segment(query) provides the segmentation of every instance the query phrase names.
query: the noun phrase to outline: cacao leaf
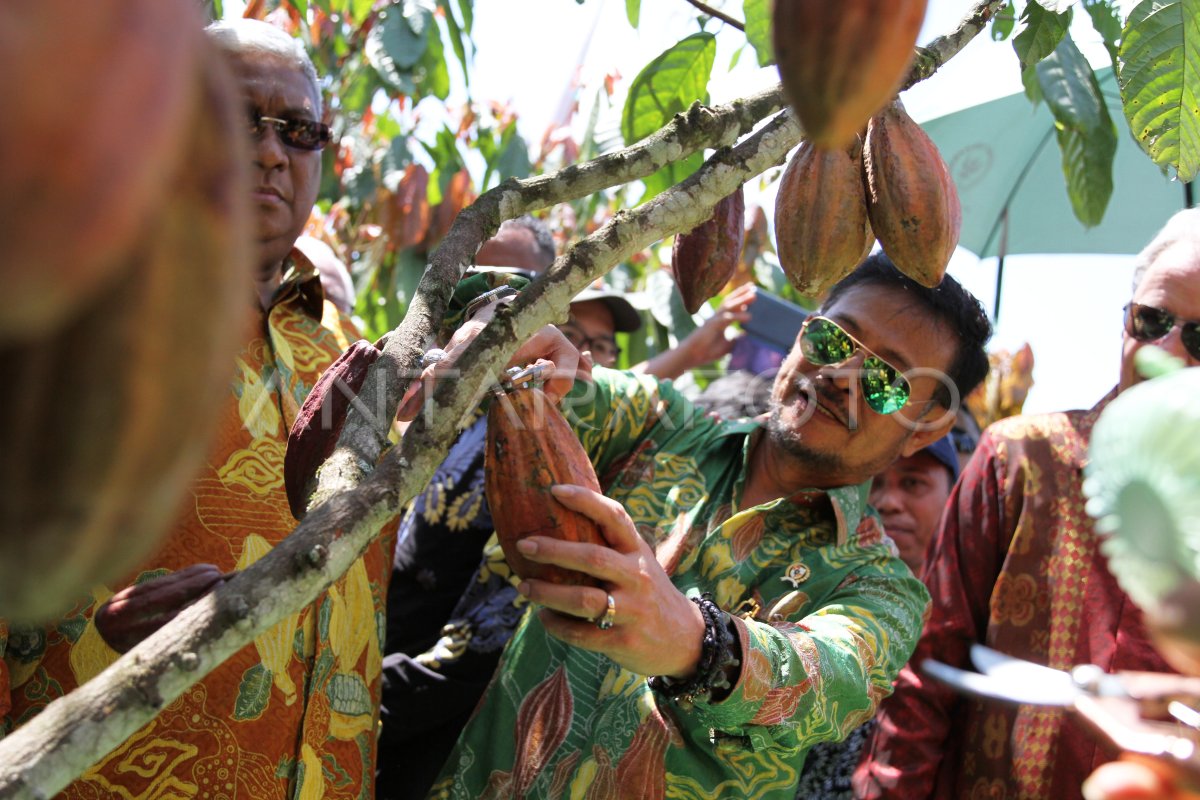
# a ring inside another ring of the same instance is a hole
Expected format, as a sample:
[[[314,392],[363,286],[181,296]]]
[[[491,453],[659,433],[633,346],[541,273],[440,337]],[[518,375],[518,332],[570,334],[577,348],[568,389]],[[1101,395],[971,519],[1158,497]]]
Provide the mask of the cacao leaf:
[[[639,24],[641,0],[625,0],[625,4],[627,17],[631,26],[637,28]]]
[[[352,21],[357,25],[363,23],[369,15],[373,6],[373,0],[349,0],[346,9]]]
[[[1118,61],[1118,47],[1122,32],[1122,24],[1120,14],[1118,9],[1111,0],[1083,0],[1083,6],[1092,19],[1093,27],[1100,35],[1110,56],[1112,62],[1115,68]]]
[[[1052,53],[1068,30],[1070,22],[1070,13],[1051,13],[1036,2],[1029,2],[1020,18],[1026,23],[1025,29],[1013,39],[1013,46],[1023,69],[1040,61]]]
[[[1035,106],[1043,101],[1043,93],[1038,78],[1037,69],[1037,65],[1032,65],[1022,70],[1021,76],[1025,94],[1030,101]]]
[[[302,16],[307,16],[308,0],[288,0],[291,6]]]
[[[1112,166],[1116,150],[1116,127],[1110,116],[1096,77],[1084,56],[1069,36],[1064,38],[1052,54],[1037,65],[1038,81],[1045,100],[1055,118],[1059,145],[1063,156],[1063,166],[1069,196],[1076,216],[1085,226],[1093,227],[1102,220],[1113,190]]]
[[[1122,34],[1118,77],[1125,114],[1133,134],[1145,152],[1162,168],[1174,167],[1181,181],[1192,181],[1200,167],[1200,112],[1196,99],[1200,94],[1200,61],[1194,53],[1200,42],[1200,0],[1144,0],[1131,11]]]
[[[466,50],[471,41],[469,36],[464,32],[463,27],[455,16],[448,0],[438,0],[438,6],[443,12],[443,18],[446,24],[452,48],[462,68],[462,74],[465,87],[469,89],[470,81],[470,74],[469,63]]]
[[[378,21],[368,34],[364,52],[368,60],[383,80],[402,91],[413,84],[406,75],[421,59],[428,47],[431,38],[428,32],[431,26],[436,35],[436,25],[432,25],[432,9],[425,4],[410,1],[392,7],[379,13]],[[370,1],[365,0],[369,10]]]
[[[426,48],[415,71],[415,83],[419,91],[425,95],[431,95],[443,100],[447,99],[450,91],[450,78],[444,55],[444,48],[438,27],[433,23],[429,28]]]
[[[655,320],[681,340],[691,333],[697,327],[692,316],[687,312],[681,295],[670,273],[663,268],[649,274],[645,291],[648,302],[648,309]]]
[[[702,32],[686,37],[662,53],[648,64],[632,82],[622,115],[621,130],[626,145],[631,145],[663,127],[675,114],[683,112],[695,101],[708,103],[707,86],[716,55],[715,35]],[[644,180],[646,191],[640,201],[645,201],[694,172],[703,162],[703,153],[696,153],[682,161],[670,164]]]
[[[1065,13],[1076,0],[1035,0],[1041,6],[1052,13],[1057,14]]]
[[[991,38],[995,41],[1004,41],[1010,36],[1015,26],[1016,18],[1015,10],[1011,0],[994,17],[990,28]]]
[[[758,66],[763,67],[771,65],[775,61],[771,35],[771,0],[744,0],[743,7],[743,12],[745,23],[745,33],[748,41],[755,49]]]
[[[272,673],[260,663],[250,667],[243,674],[235,703],[234,714],[234,720],[247,720],[258,719],[266,709],[269,699],[272,686]]]

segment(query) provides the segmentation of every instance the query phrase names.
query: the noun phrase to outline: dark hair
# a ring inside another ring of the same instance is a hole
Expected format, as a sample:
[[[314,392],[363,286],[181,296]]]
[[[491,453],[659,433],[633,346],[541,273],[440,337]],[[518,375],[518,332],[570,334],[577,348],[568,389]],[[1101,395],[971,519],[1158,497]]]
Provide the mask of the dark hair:
[[[821,307],[826,310],[851,288],[861,285],[873,285],[891,287],[906,293],[932,316],[944,322],[959,337],[958,349],[946,374],[957,386],[960,397],[964,397],[983,381],[990,367],[985,346],[992,334],[992,326],[980,302],[949,275],[945,275],[939,286],[931,289],[922,285],[901,272],[882,251],[877,251],[833,287]],[[952,404],[948,388],[942,384],[936,394],[936,399],[943,407],[950,408]]]
[[[539,254],[544,257],[545,263],[542,268],[543,270],[549,267],[554,261],[556,257],[556,249],[553,236],[547,224],[541,220],[528,214],[504,222],[501,227],[512,226],[523,228],[531,233],[534,238]]]

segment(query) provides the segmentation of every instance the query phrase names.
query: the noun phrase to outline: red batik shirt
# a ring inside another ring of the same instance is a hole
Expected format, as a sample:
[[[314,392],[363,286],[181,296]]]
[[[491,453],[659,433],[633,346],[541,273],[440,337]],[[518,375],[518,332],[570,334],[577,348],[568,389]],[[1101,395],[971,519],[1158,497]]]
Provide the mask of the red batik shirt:
[[[1009,418],[989,427],[955,489],[928,558],[924,578],[934,602],[914,657],[900,674],[894,695],[881,705],[879,729],[866,751],[855,777],[856,796],[868,798],[984,798],[994,800],[1079,798],[1081,781],[1112,756],[1061,709],[987,701],[958,694],[924,677],[916,668],[927,657],[970,670],[969,647],[977,641],[1005,653],[1059,669],[1090,663],[1111,670],[1172,671],[1149,643],[1142,616],[1111,575],[1085,508],[1081,485],[1091,428],[1115,390],[1091,410]]]

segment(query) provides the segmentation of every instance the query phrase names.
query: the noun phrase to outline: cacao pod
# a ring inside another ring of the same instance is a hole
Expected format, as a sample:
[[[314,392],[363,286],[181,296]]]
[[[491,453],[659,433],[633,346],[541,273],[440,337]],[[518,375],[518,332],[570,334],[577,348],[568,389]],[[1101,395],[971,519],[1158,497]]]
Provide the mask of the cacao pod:
[[[246,334],[252,299],[253,244],[244,109],[233,80],[197,25],[187,24],[190,2],[164,2],[183,16],[169,25],[193,31],[201,57],[182,96],[189,98],[179,158],[156,176],[167,192],[143,223],[134,247],[121,253],[119,270],[53,332],[0,343],[0,370],[9,378],[2,409],[0,492],[0,616],[29,622],[59,614],[90,587],[127,573],[166,532],[205,453],[219,403],[227,394],[234,357]],[[87,139],[79,125],[111,124],[102,120],[74,120],[75,140]],[[112,148],[115,159],[128,149],[139,152],[135,137]]]
[[[676,236],[672,256],[672,271],[687,310],[691,314],[696,313],[704,302],[718,293],[733,276],[737,268],[744,238],[744,190],[739,186],[737,190],[717,203],[710,218],[690,231]]]
[[[364,340],[358,340],[339,356],[325,371],[307,396],[298,413],[289,434],[284,461],[284,482],[291,512],[298,521],[305,516],[309,499],[315,487],[317,470],[332,453],[340,436],[352,400],[360,392],[370,367],[381,355],[380,349]]]
[[[589,518],[560,504],[549,491],[554,484],[574,484],[600,492],[600,486],[591,463],[580,442],[561,413],[539,388],[521,388],[494,398],[488,412],[485,460],[485,491],[499,543],[512,570],[519,576],[572,585],[596,585],[592,578],[577,572],[526,560],[515,547],[517,542],[531,535],[549,536],[563,540],[603,545],[607,544],[596,524]]]
[[[863,129],[868,119],[882,108],[899,90],[914,55],[914,47],[925,15],[927,0],[774,0],[772,28],[774,51],[784,92],[800,120],[807,138],[820,147],[844,147]]]
[[[0,229],[5,251],[0,263],[4,300],[0,317],[0,341],[48,332],[114,281],[134,241],[146,233],[145,224],[173,187],[162,176],[169,174],[182,152],[189,109],[198,101],[195,75],[200,56],[200,20],[193,2],[182,0],[47,0],[33,3],[3,3],[0,13],[4,42],[0,49],[0,74],[22,77],[7,84],[0,121]]]
[[[871,226],[885,253],[902,272],[925,286],[932,287],[939,285],[959,240],[961,225],[961,206],[951,174],[936,147],[919,125],[908,116],[900,102],[896,101],[869,122],[864,153],[868,209]]]
[[[195,564],[173,573],[130,586],[112,596],[95,611],[94,620],[97,630],[108,645],[119,653],[126,652],[173,619],[178,613],[230,577],[211,564]]]
[[[775,227],[780,264],[792,284],[803,296],[817,298],[855,268],[869,253],[874,241],[869,220],[863,178],[862,142],[856,135],[849,149],[820,149],[808,142],[803,143],[790,158],[780,182],[775,207]]]

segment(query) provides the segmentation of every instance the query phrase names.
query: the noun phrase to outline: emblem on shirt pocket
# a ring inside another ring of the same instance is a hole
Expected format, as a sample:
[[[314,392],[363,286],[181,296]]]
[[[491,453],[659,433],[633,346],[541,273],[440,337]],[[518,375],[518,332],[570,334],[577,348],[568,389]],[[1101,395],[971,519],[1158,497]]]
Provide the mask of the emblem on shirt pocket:
[[[811,569],[802,562],[793,562],[787,569],[784,576],[780,580],[789,582],[793,588],[798,588],[800,584],[808,580],[811,574]]]

